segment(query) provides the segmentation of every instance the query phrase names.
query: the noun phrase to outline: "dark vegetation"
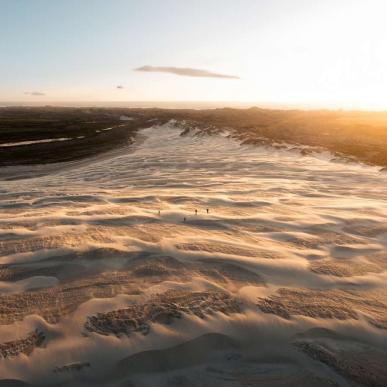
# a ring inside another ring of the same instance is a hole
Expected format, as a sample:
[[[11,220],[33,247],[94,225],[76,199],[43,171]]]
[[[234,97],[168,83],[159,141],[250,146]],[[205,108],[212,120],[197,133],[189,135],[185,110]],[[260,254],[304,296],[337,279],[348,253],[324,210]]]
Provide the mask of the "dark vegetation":
[[[247,143],[258,144],[268,144],[276,142],[321,147],[334,153],[356,159],[366,163],[387,167],[387,112],[362,112],[330,111],[272,110],[256,108],[246,109],[217,109],[205,110],[171,109],[75,108],[42,107],[38,108],[0,108],[0,165],[46,163],[73,160],[101,153],[132,142],[137,130],[155,124],[162,124],[171,119],[184,120],[189,127],[198,126],[207,131],[226,128],[232,129],[234,136]],[[55,138],[71,138],[71,140],[18,146],[1,147],[1,144],[22,141],[33,141]],[[133,118],[128,121],[119,119],[123,115]]]
[[[0,109],[0,165],[31,164],[51,163],[75,160],[91,156],[130,144],[134,141],[134,136],[137,129],[149,126],[146,117],[138,116],[134,121],[126,121],[120,120],[121,112],[104,109],[88,109],[47,107],[45,108],[6,108]],[[2,144],[6,144],[29,141],[39,141],[48,139],[57,141],[1,147]]]

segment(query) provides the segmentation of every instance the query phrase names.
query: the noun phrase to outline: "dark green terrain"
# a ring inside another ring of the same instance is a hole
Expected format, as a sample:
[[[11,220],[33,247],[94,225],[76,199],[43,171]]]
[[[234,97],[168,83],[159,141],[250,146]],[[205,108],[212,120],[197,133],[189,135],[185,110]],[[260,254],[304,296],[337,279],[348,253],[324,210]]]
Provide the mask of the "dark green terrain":
[[[43,107],[35,108],[19,107],[0,108],[0,165],[53,163],[81,159],[133,143],[136,130],[156,124],[162,124],[172,119],[179,121],[188,128],[197,127],[208,133],[221,129],[230,129],[233,136],[246,143],[271,145],[283,143],[315,147],[328,150],[335,154],[358,160],[373,165],[387,166],[387,112],[306,111],[296,110],[273,110],[256,108],[244,109],[211,109],[207,110],[175,109],[77,108]],[[13,142],[51,140],[47,142],[10,146]]]

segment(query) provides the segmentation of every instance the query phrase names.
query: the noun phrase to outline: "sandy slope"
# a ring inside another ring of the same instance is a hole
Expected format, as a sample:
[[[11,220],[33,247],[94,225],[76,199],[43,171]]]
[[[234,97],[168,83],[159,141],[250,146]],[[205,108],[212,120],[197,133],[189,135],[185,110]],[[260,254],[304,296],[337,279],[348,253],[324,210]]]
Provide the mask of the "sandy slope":
[[[387,192],[387,176],[377,168],[331,160],[329,154],[303,156],[297,151],[241,145],[224,133],[209,136],[189,131],[172,123],[140,131],[136,147],[126,152],[72,165],[45,176],[0,182],[0,378],[22,380],[32,384],[62,385],[189,386],[311,386],[387,385],[383,364],[387,364]],[[30,339],[35,331],[44,333],[44,342]],[[0,385],[13,385],[3,380]]]

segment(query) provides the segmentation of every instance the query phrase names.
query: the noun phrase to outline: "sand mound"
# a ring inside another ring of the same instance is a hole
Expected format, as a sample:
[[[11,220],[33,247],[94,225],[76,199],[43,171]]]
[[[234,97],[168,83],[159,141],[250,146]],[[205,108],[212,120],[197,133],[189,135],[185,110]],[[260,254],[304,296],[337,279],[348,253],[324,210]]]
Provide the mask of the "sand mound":
[[[225,335],[216,333],[209,333],[181,344],[167,349],[146,351],[138,353],[122,360],[117,365],[117,371],[118,375],[137,373],[160,372],[170,371],[176,369],[188,367],[202,363],[206,363],[211,356],[213,351],[231,351],[237,349],[237,344],[229,337]]]
[[[310,264],[310,270],[317,274],[326,275],[330,275],[338,277],[348,277],[365,275],[369,273],[379,273],[383,271],[380,267],[374,264],[369,263],[365,262],[359,262],[353,261],[349,263],[345,261],[335,260],[318,260],[320,261],[315,261]]]
[[[31,332],[24,338],[17,340],[11,341],[4,343],[0,343],[0,357],[4,358],[17,356],[22,353],[29,355],[33,351],[35,347],[41,347],[45,339],[45,336],[43,332],[36,330],[35,332]]]
[[[294,345],[301,351],[316,361],[319,361],[330,367],[355,385],[381,387],[387,385],[387,352],[361,342],[335,334],[319,331],[309,335],[305,335],[304,339],[295,341]]]
[[[176,319],[180,318],[185,314],[191,314],[203,318],[216,312],[221,312],[227,314],[240,312],[240,303],[229,295],[225,293],[217,292],[191,292],[169,291],[165,293],[153,296],[147,302],[132,305],[127,308],[105,313],[100,313],[96,316],[92,316],[88,318],[85,324],[85,329],[90,332],[94,332],[104,335],[112,334],[117,335],[128,335],[133,332],[139,332],[146,334],[150,331],[150,323],[170,324]]]
[[[215,333],[209,333],[167,349],[146,351],[127,357],[119,362],[113,373],[117,379],[123,380],[130,385],[148,385],[152,380],[156,380],[159,386],[196,386],[194,387],[219,385],[248,387],[252,386],[285,387],[304,387],[312,385],[318,387],[338,386],[335,382],[318,377],[295,363],[287,362],[280,358],[275,361],[264,361],[247,357],[238,343],[226,335]]]
[[[213,253],[219,253],[229,255],[235,255],[239,256],[254,257],[258,255],[254,250],[245,248],[240,246],[229,244],[216,242],[206,243],[201,243],[197,242],[195,243],[191,243],[177,244],[176,247],[177,249],[185,251]]]
[[[387,329],[387,298],[385,293],[373,294],[369,292],[333,290],[291,289],[281,288],[273,296],[266,298],[259,298],[257,305],[260,310],[266,313],[270,313],[275,314],[283,318],[290,319],[292,316],[299,315],[316,318],[333,319],[343,320],[350,319],[359,319],[360,315],[364,315],[370,323],[379,328]]]

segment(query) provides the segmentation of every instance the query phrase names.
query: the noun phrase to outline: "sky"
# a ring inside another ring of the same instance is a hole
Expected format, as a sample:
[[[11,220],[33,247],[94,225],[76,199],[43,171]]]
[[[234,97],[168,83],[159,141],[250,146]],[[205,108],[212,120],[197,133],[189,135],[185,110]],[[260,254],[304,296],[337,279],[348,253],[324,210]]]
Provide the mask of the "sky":
[[[387,0],[377,0],[156,0],[0,0],[0,101],[53,102],[78,101],[214,101],[250,103],[254,105],[382,110],[387,110]]]

